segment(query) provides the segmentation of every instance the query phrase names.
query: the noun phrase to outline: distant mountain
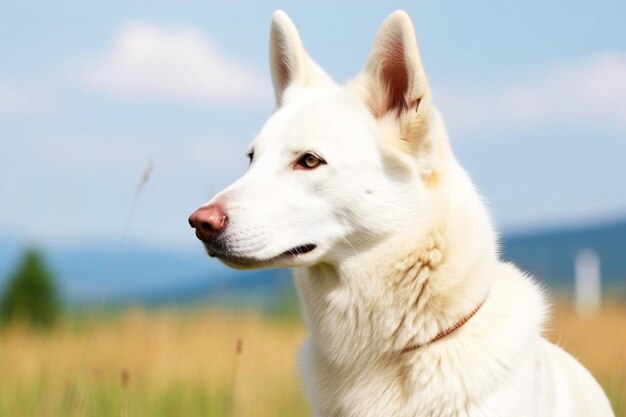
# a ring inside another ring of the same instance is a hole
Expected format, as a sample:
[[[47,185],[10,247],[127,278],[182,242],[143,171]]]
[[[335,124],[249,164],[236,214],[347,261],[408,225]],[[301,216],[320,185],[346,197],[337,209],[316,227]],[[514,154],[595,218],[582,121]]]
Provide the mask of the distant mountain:
[[[95,244],[85,244],[78,246],[38,247],[43,252],[45,260],[57,279],[64,297],[69,303],[79,303],[90,302],[107,303],[112,300],[124,299],[154,292],[160,292],[167,294],[200,279],[210,281],[233,274],[233,271],[209,259],[201,246],[185,251],[172,251],[135,246],[119,247],[115,245]],[[0,289],[15,267],[23,250],[27,245],[22,242],[0,239]]]
[[[187,282],[166,292],[157,290],[134,294],[113,300],[115,304],[127,304],[135,302],[150,306],[177,305],[210,304],[228,308],[251,307],[259,308],[266,311],[271,311],[283,301],[284,297],[293,297],[294,290],[291,272],[287,270],[257,270],[253,271],[231,271],[227,274],[210,279],[202,278],[191,282]]]
[[[46,259],[58,278],[64,298],[72,304],[114,305],[139,303],[156,306],[167,304],[221,303],[232,306],[251,305],[268,308],[286,293],[293,294],[293,285],[288,270],[268,270],[243,272],[231,270],[208,258],[200,245],[185,251],[170,251],[133,246],[119,248],[113,245],[84,245],[78,246],[42,248]],[[573,285],[575,255],[582,249],[593,249],[601,259],[603,281],[606,286],[626,291],[626,220],[608,224],[508,235],[503,240],[503,258],[514,262],[522,269],[553,287],[570,290]],[[25,244],[14,239],[0,237],[0,290],[23,250]]]
[[[156,307],[166,305],[188,305],[204,303],[218,304],[223,307],[239,307],[244,306],[271,310],[286,293],[293,294],[293,286],[290,272],[285,270],[234,271],[209,258],[200,245],[185,251],[171,251],[134,246],[122,247],[103,244],[84,244],[69,246],[40,247],[47,264],[54,273],[65,301],[74,306],[114,306],[139,304]],[[0,292],[18,262],[23,251],[28,245],[15,239],[0,238]]]
[[[626,288],[626,220],[610,223],[528,233],[505,236],[503,240],[503,258],[514,262],[522,269],[553,286],[569,289],[573,288],[574,268],[574,260],[579,251],[586,249],[591,249],[596,252],[600,259],[602,280],[606,287],[610,287],[622,289]]]

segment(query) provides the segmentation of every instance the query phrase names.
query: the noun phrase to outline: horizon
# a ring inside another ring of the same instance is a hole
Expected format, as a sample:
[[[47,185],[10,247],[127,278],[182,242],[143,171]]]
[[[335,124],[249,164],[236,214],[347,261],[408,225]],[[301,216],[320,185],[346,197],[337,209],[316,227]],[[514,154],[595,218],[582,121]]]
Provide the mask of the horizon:
[[[186,304],[191,300],[219,300],[224,289],[235,291],[243,285],[244,291],[239,296],[248,297],[250,281],[253,287],[254,299],[264,305],[272,300],[277,278],[284,275],[286,269],[241,271],[232,270],[215,259],[209,258],[201,244],[185,249],[172,250],[157,246],[136,245],[130,242],[109,244],[99,242],[95,244],[77,244],[34,247],[41,252],[45,262],[56,277],[65,301],[71,306],[126,304],[136,302],[154,305]],[[579,251],[591,249],[600,256],[606,291],[618,297],[626,295],[626,263],[622,261],[620,249],[626,242],[623,237],[616,236],[615,230],[626,231],[626,216],[618,220],[581,224],[570,227],[556,227],[526,231],[520,234],[500,234],[501,259],[515,264],[551,288],[560,291],[573,291],[573,260]],[[34,246],[17,244],[0,236],[0,293],[25,252]],[[546,264],[546,255],[552,260]],[[563,235],[567,236],[564,244]],[[257,281],[262,276],[262,282]]]

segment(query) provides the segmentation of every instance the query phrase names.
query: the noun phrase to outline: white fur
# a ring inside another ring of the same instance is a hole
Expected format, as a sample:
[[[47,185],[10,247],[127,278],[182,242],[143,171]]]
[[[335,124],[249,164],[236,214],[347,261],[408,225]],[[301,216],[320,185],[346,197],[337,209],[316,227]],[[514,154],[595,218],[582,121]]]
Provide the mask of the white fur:
[[[452,155],[443,122],[433,105],[409,17],[403,11],[392,13],[379,31],[364,72],[344,87],[338,87],[306,53],[294,25],[284,12],[274,13],[270,48],[273,79],[276,90],[277,109],[253,143],[254,157],[249,172],[211,201],[222,203],[230,219],[220,242],[234,258],[223,256],[225,263],[240,268],[283,266],[296,267],[296,282],[310,336],[302,352],[305,385],[315,417],[516,416],[613,416],[608,400],[595,380],[576,360],[541,337],[547,308],[543,293],[535,282],[513,266],[499,260],[495,233],[484,205],[469,178]],[[328,163],[311,170],[293,169],[293,162],[307,150],[318,154]],[[428,342],[472,311],[484,299],[485,303],[464,326],[432,344]],[[318,246],[314,251],[299,256],[278,256],[289,249],[309,242]],[[426,346],[402,354],[405,347],[425,342]]]

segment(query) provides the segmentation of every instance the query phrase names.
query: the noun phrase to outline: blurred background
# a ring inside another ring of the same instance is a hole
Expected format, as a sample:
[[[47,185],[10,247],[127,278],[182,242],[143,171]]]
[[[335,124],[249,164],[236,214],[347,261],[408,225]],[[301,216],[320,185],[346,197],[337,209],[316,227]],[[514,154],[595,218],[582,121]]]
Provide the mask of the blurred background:
[[[281,7],[292,17],[311,56],[341,83],[361,71],[378,26],[391,11],[402,7],[412,16],[436,104],[446,120],[454,150],[486,199],[502,236],[502,255],[541,280],[554,299],[554,316],[547,334],[581,360],[603,384],[618,415],[626,415],[626,137],[626,3],[617,0],[569,1],[517,3],[351,2],[110,2],[104,7],[92,2],[9,2],[0,4],[0,337],[0,416],[309,416],[297,371],[297,348],[305,335],[288,271],[234,272],[209,259],[187,223],[188,214],[245,171],[247,146],[274,108],[268,57],[270,13]]]

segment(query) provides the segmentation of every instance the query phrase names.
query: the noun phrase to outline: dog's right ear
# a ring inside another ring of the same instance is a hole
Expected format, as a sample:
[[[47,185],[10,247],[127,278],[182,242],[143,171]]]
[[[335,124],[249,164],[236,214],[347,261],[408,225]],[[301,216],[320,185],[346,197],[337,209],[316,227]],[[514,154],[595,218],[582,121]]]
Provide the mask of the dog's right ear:
[[[288,90],[295,86],[304,87],[328,87],[335,86],[334,82],[307,54],[302,44],[300,37],[294,24],[284,11],[278,10],[273,13],[270,40],[270,63],[277,107],[283,105],[288,95]]]

